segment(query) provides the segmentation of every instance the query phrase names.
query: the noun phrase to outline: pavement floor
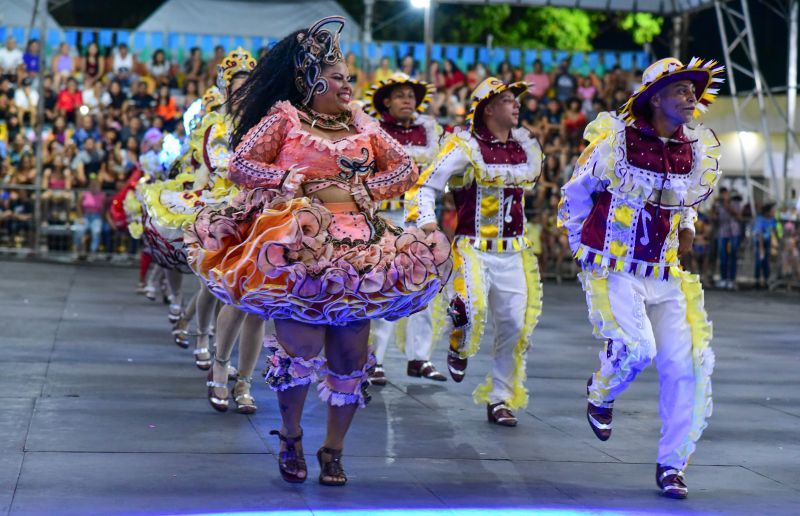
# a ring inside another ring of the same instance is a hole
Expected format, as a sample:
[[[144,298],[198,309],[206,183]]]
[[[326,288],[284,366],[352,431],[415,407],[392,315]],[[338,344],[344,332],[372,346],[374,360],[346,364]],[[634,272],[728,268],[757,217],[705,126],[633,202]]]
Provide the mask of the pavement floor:
[[[606,443],[596,440],[585,420],[585,380],[595,368],[601,343],[592,338],[582,292],[576,283],[544,284],[544,310],[534,337],[527,368],[531,402],[516,428],[500,428],[486,422],[485,407],[473,404],[470,394],[489,369],[491,345],[486,344],[469,366],[466,380],[460,384],[408,378],[400,351],[391,348],[385,361],[390,384],[372,390],[372,403],[358,414],[347,440],[344,463],[350,481],[344,489],[319,486],[314,451],[323,441],[325,405],[310,395],[303,421],[310,480],[301,486],[283,483],[276,468],[277,440],[267,433],[280,425],[275,398],[260,380],[253,384],[260,410],[255,416],[213,412],[205,397],[205,374],[195,367],[190,352],[172,344],[164,305],[134,294],[136,270],[103,266],[0,261],[0,514],[19,515],[376,515],[435,514],[455,515],[516,514],[575,515],[690,514],[800,515],[800,296],[757,292],[708,292],[706,302],[715,329],[714,413],[686,475],[691,496],[681,502],[660,497],[654,482],[656,448],[660,426],[657,410],[658,379],[653,366],[616,402],[614,437]],[[433,359],[443,372],[445,349],[439,346]]]

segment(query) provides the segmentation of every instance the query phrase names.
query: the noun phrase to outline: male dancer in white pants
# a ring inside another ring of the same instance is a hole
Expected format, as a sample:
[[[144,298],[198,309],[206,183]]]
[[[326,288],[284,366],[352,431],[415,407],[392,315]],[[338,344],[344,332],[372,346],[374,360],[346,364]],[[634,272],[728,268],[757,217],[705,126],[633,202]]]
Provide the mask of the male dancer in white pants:
[[[516,426],[518,422],[512,410],[526,407],[529,397],[525,386],[527,349],[541,309],[541,288],[537,260],[530,243],[525,237],[524,194],[533,188],[541,170],[542,154],[539,144],[525,128],[517,129],[520,104],[518,98],[529,89],[526,83],[506,84],[491,76],[483,81],[472,94],[468,116],[469,130],[454,134],[446,140],[435,162],[420,175],[418,199],[419,215],[416,224],[426,232],[436,228],[435,197],[447,187],[453,192],[458,218],[453,247],[455,272],[449,287],[450,306],[449,311],[453,325],[448,356],[448,368],[453,379],[458,383],[464,379],[468,358],[478,351],[487,316],[492,317],[494,324],[494,357],[492,369],[484,383],[475,390],[473,397],[477,403],[486,403],[488,421],[503,426]]]
[[[377,83],[365,92],[366,111],[378,119],[383,129],[400,143],[421,169],[430,164],[438,152],[442,129],[432,117],[422,114],[430,100],[431,85],[412,79],[404,73],[396,73],[387,79]],[[433,301],[427,309],[396,322],[391,322],[381,319],[373,321],[371,330],[377,365],[370,371],[370,382],[375,385],[386,385],[386,379],[383,361],[389,342],[394,339],[405,353],[408,361],[406,375],[440,381],[447,380],[435,367],[431,361],[434,343],[432,324]],[[415,220],[416,209],[404,210],[404,200],[393,199],[381,202],[380,209],[384,215],[400,226],[405,225],[407,215],[411,223]]]
[[[689,492],[682,476],[711,412],[711,375],[714,359],[710,348],[711,330],[703,304],[703,294],[698,277],[680,269],[678,256],[691,249],[696,213],[693,207],[708,197],[719,176],[719,143],[711,129],[686,125],[713,101],[723,68],[713,61],[694,59],[685,65],[672,57],[655,62],[644,72],[641,86],[616,115],[602,112],[586,129],[585,138],[590,142],[578,161],[573,177],[563,188],[558,224],[566,229],[574,257],[583,266],[580,274],[595,335],[606,342],[600,355],[601,367],[588,381],[587,419],[598,439],[605,441],[611,436],[613,402],[654,358],[660,376],[660,413],[662,424],[655,479],[664,496],[684,499]]]

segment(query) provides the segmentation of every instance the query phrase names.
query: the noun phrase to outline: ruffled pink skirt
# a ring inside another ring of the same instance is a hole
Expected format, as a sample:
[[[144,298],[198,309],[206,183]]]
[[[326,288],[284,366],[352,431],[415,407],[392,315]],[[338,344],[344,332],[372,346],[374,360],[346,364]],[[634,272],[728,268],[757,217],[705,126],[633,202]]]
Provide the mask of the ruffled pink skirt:
[[[190,267],[208,284],[211,291],[223,301],[265,318],[294,320],[314,324],[344,325],[359,320],[382,318],[393,320],[405,317],[424,308],[448,280],[452,267],[449,240],[439,231],[427,235],[417,228],[403,229],[380,217],[358,211],[354,203],[324,204],[304,198],[287,198],[266,189],[256,189],[241,194],[231,205],[222,209],[205,208],[185,234]]]

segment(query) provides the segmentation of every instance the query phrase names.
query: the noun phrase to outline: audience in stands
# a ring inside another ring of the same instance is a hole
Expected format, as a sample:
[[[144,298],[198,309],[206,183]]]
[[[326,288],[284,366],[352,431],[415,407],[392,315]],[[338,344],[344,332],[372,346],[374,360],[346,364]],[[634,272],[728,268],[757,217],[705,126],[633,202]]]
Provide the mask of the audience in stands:
[[[127,234],[112,231],[104,216],[110,199],[137,167],[139,141],[148,127],[159,127],[168,131],[179,130],[182,112],[214,83],[216,66],[227,50],[218,44],[206,61],[200,48],[192,48],[182,66],[173,64],[179,59],[160,48],[139,60],[125,43],[105,49],[92,40],[79,50],[66,43],[59,45],[42,74],[38,40],[29,40],[23,53],[11,36],[0,49],[0,247],[32,246],[37,137],[33,129],[39,109],[38,81],[43,79],[45,139],[43,150],[42,210],[46,243],[51,249],[82,254],[126,252],[130,249]],[[561,187],[568,180],[585,145],[582,137],[585,126],[600,112],[620,106],[636,86],[641,72],[614,66],[607,70],[601,65],[571,69],[567,58],[548,69],[538,58],[528,70],[505,61],[496,64],[476,63],[465,67],[450,58],[422,67],[411,54],[396,61],[383,56],[372,70],[360,68],[357,56],[351,52],[346,57],[357,99],[366,86],[400,71],[423,80],[425,69],[436,89],[429,109],[449,132],[464,123],[471,90],[490,74],[507,81],[524,80],[532,85],[522,101],[519,124],[540,140],[547,157],[536,193],[526,200],[530,236],[539,254],[544,275],[558,279],[572,273],[567,241],[554,224]],[[800,275],[800,255],[797,232],[799,200],[782,210],[765,203],[755,218],[737,193],[721,189],[718,198],[700,209],[693,252],[683,258],[686,267],[700,274],[706,284],[716,277],[720,288],[736,288],[737,264],[742,247],[755,257],[755,276],[762,287],[777,279]],[[455,215],[446,209],[443,214],[444,230],[452,229]]]

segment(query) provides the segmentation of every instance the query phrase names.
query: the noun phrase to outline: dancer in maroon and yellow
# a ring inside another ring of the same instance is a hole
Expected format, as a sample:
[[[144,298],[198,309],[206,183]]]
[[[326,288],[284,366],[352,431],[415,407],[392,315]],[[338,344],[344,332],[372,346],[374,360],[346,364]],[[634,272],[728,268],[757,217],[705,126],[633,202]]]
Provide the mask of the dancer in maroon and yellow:
[[[379,82],[365,92],[366,111],[378,119],[383,130],[400,143],[422,170],[437,156],[442,129],[433,117],[422,114],[430,101],[432,86],[424,82],[415,80],[402,73],[397,73]],[[394,339],[407,358],[407,375],[445,382],[446,377],[437,370],[431,361],[434,344],[433,321],[434,302],[425,309],[399,321],[374,320],[371,330],[377,364],[370,372],[370,382],[375,385],[386,385],[386,379],[383,361],[389,342]],[[414,223],[418,212],[417,208],[405,209],[404,198],[387,199],[379,204],[381,213],[399,226]],[[411,189],[405,196],[413,200],[416,189]]]
[[[601,368],[590,377],[587,387],[587,419],[595,435],[603,442],[611,437],[614,401],[653,360],[657,363],[660,380],[659,412],[662,422],[655,481],[665,496],[684,499],[688,493],[683,473],[712,412],[710,375],[715,361],[710,345],[711,333],[699,277],[681,269],[678,256],[691,249],[697,215],[694,207],[710,195],[719,177],[719,142],[713,132],[701,125],[687,126],[713,100],[724,69],[715,62],[693,58],[687,65],[672,57],[653,63],[643,74],[642,85],[616,114],[602,113],[586,129],[584,137],[589,141],[569,182],[563,187],[558,224],[566,230],[574,257],[584,270],[580,274],[595,335],[606,342],[600,354]]]

